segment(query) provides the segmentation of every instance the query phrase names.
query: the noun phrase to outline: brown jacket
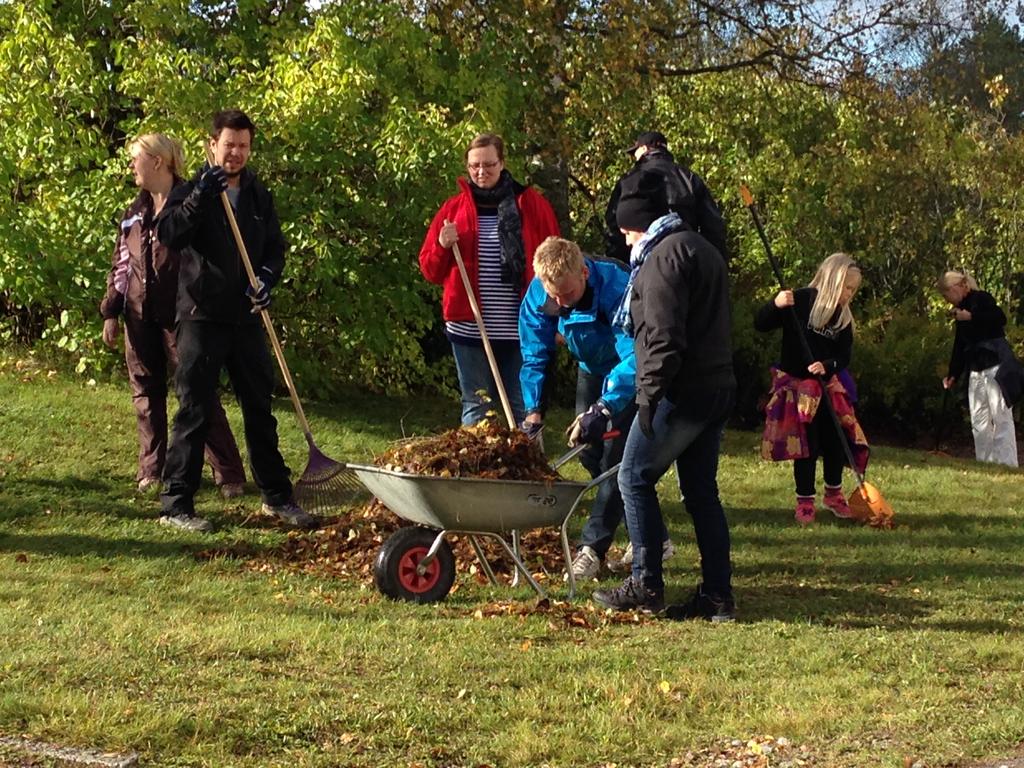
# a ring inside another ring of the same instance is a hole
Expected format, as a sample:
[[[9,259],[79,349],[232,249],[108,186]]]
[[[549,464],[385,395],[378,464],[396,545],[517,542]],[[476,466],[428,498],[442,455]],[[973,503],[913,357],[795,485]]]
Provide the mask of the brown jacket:
[[[159,241],[151,194],[142,190],[123,215],[112,257],[112,267],[108,274],[106,294],[100,306],[100,313],[106,320],[124,314],[170,328],[174,326],[180,255]]]

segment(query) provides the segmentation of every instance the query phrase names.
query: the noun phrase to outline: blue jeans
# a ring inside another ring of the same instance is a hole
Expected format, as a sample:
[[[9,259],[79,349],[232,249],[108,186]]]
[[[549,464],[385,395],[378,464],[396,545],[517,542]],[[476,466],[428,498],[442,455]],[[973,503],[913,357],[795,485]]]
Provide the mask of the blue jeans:
[[[624,515],[622,496],[614,477],[607,480],[599,487],[588,518],[581,535],[580,545],[592,548],[601,559],[605,558],[614,538],[615,532]],[[612,429],[621,433],[618,437],[604,442],[601,446],[589,446],[580,455],[580,462],[593,478],[621,462],[628,433],[636,412],[635,404],[631,403],[612,418]],[[604,377],[578,370],[576,401],[576,413],[582,413],[599,399],[603,389]],[[669,534],[665,531],[662,539],[667,539]]]
[[[723,427],[734,405],[735,389],[721,389],[710,393],[690,397],[678,406],[664,399],[660,402],[652,420],[654,435],[652,439],[647,438],[634,420],[628,436],[618,477],[633,551],[632,575],[648,589],[661,593],[664,588],[662,572],[662,544],[664,525],[655,485],[674,462],[687,511],[693,520],[697,544],[700,552],[704,591],[719,595],[731,595],[730,543],[728,525],[719,497],[717,482],[718,458]]]
[[[452,346],[460,386],[462,407],[461,422],[464,426],[473,425],[486,418],[488,412],[493,411],[502,425],[506,422],[502,403],[492,375],[490,366],[483,346],[458,343],[453,341]],[[491,344],[497,364],[513,414],[516,425],[520,424],[526,415],[520,385],[521,352],[518,343],[506,343]],[[490,400],[481,396],[479,392],[486,392]]]

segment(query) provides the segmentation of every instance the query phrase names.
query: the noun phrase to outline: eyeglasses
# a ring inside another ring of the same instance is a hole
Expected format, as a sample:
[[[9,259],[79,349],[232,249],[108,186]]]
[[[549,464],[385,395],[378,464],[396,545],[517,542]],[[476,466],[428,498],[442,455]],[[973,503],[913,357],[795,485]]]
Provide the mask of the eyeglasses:
[[[493,169],[500,164],[501,161],[493,161],[489,162],[467,163],[467,168],[471,171],[488,170],[488,171]]]

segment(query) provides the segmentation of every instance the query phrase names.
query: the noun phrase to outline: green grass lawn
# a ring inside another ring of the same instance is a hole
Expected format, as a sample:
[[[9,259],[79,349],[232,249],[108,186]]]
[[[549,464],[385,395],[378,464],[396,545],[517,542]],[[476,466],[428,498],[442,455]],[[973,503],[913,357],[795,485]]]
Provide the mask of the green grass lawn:
[[[725,626],[654,621],[574,627],[539,610],[479,618],[476,609],[502,599],[535,600],[527,589],[481,587],[467,577],[442,605],[418,606],[387,601],[365,584],[281,572],[259,573],[232,559],[197,560],[199,549],[243,543],[269,549],[285,537],[279,530],[233,524],[260,504],[256,495],[225,503],[205,484],[198,499],[199,512],[219,524],[213,535],[188,534],[156,525],[157,500],[134,494],[135,423],[126,385],[91,385],[3,358],[0,372],[0,736],[25,736],[58,744],[139,752],[146,766],[683,766],[686,752],[762,735],[788,738],[816,766],[902,766],[909,757],[928,766],[960,765],[1013,752],[1024,740],[1024,490],[1022,473],[913,451],[876,448],[869,474],[898,512],[896,530],[877,531],[826,518],[804,530],[793,523],[790,466],[765,463],[757,457],[758,434],[728,433],[719,478],[731,526],[739,623]],[[448,402],[360,397],[340,406],[309,406],[314,432],[328,456],[363,461],[398,437],[454,425],[457,405]],[[660,490],[677,555],[667,566],[668,599],[683,598],[698,580],[692,530],[669,476]],[[301,473],[307,451],[284,398],[278,412],[283,451],[293,470]],[[241,435],[238,408],[228,414]]]

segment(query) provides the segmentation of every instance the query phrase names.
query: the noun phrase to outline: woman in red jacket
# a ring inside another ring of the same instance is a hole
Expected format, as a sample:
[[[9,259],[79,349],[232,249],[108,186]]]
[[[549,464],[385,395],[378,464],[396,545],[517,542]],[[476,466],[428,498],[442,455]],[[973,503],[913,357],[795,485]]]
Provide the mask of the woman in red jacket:
[[[115,349],[120,331],[119,317],[123,317],[125,333],[124,346],[133,403],[136,411],[139,443],[138,488],[142,492],[160,483],[167,447],[167,375],[176,366],[175,313],[180,254],[162,244],[157,237],[156,218],[173,188],[182,182],[183,156],[180,144],[162,133],[140,135],[131,145],[131,171],[140,193],[122,217],[107,282],[107,291],[99,309],[104,319],[103,342]],[[229,498],[242,494],[245,475],[239,451],[219,399],[213,410],[206,443],[206,454],[223,497]]]
[[[431,223],[419,255],[420,268],[426,280],[443,286],[443,314],[448,338],[452,345],[462,397],[462,425],[472,425],[483,419],[490,410],[500,410],[500,400],[482,344],[481,337],[451,247],[457,243],[479,304],[484,323],[515,418],[520,423],[524,417],[519,378],[521,359],[518,331],[518,317],[520,302],[533,276],[532,258],[537,246],[549,236],[560,234],[552,207],[538,192],[515,181],[504,165],[504,145],[500,136],[484,133],[473,139],[464,155],[469,179],[458,178],[459,193],[445,201]],[[490,399],[480,396],[486,391]]]

